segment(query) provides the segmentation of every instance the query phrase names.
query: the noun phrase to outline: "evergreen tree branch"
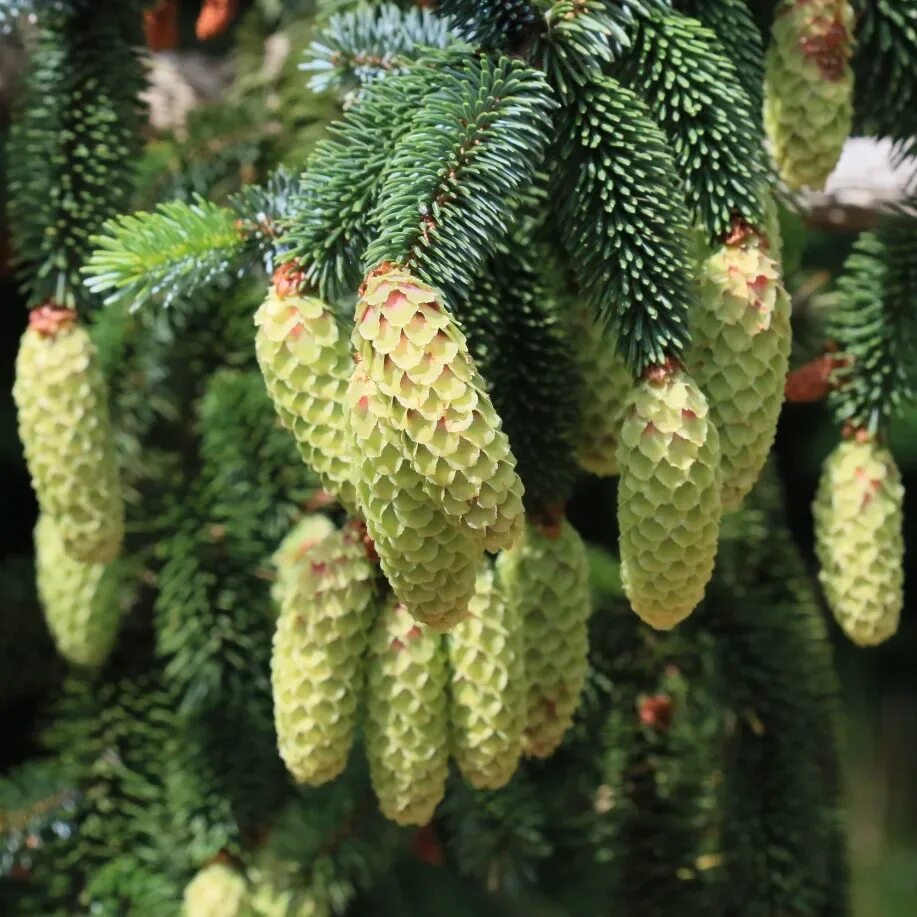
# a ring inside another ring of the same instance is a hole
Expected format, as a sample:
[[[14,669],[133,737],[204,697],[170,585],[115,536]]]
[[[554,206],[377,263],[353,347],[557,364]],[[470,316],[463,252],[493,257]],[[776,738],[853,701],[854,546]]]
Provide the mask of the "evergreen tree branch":
[[[513,50],[534,30],[539,27],[539,13],[535,3],[529,0],[436,0],[436,9],[442,16],[451,18],[456,28],[460,29],[470,42],[481,48],[493,50]]]
[[[367,84],[388,74],[404,72],[410,64],[429,49],[443,49],[460,44],[460,38],[449,22],[426,9],[411,9],[406,11],[391,3],[383,3],[377,6],[360,8],[332,17],[309,48],[301,69],[313,73],[308,85],[316,94],[333,89],[351,89]]]
[[[367,271],[386,261],[403,264],[434,285],[458,296],[472,286],[475,275],[507,232],[514,203],[533,178],[548,141],[549,113],[555,104],[541,74],[505,57],[497,61],[485,58],[448,71],[448,81],[425,100],[387,165],[379,199],[371,218],[376,234],[363,259]]]
[[[615,71],[623,81],[644,97],[656,121],[669,139],[674,155],[676,168],[683,181],[689,210],[694,220],[701,223],[712,241],[730,235],[736,217],[758,228],[764,224],[763,197],[767,181],[760,128],[732,64],[721,49],[712,32],[694,20],[673,14],[642,21],[634,36],[634,47],[620,62]]]
[[[683,196],[666,141],[637,97],[612,79],[603,79],[582,88],[561,119],[558,143],[550,158],[555,165],[551,198],[555,203],[558,238],[566,253],[580,293],[601,322],[609,322],[617,336],[619,351],[634,373],[640,375],[650,365],[664,362],[669,354],[677,359],[688,342],[688,315],[695,296],[687,246],[687,218]]]

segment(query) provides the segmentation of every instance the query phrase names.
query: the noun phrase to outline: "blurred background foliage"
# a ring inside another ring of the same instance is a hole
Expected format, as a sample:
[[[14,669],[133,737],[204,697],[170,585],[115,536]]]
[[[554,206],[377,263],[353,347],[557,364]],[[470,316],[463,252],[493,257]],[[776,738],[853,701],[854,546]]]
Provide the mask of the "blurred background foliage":
[[[182,53],[158,54],[154,74],[153,113],[135,207],[146,207],[158,200],[203,194],[218,201],[282,163],[296,170],[336,109],[337,102],[308,93],[298,63],[312,36],[309,21],[297,16],[297,3],[245,2],[233,31],[203,45],[194,38],[195,3],[182,4]],[[905,533],[906,551],[905,608],[898,636],[874,650],[858,649],[830,624],[843,693],[842,743],[853,877],[854,914],[863,917],[910,917],[917,912],[917,618],[914,607],[917,584],[917,407],[912,407],[892,428],[892,445],[906,485]],[[55,658],[32,587],[31,538],[37,511],[17,434],[11,391],[16,346],[27,317],[10,264],[6,214],[0,223],[0,295],[7,307],[0,311],[0,503],[5,519],[0,531],[0,603],[11,628],[0,645],[0,669],[6,682],[0,713],[4,739],[0,744],[0,772],[33,753],[36,729],[48,687],[63,676],[63,667],[48,669],[48,660]],[[797,205],[782,211],[788,286],[794,297],[795,364],[813,355],[818,344],[811,329],[813,315],[830,308],[834,281],[864,219],[860,212],[855,225],[815,225]],[[779,426],[776,450],[794,535],[814,571],[811,505],[821,464],[838,436],[824,404],[786,405]],[[588,540],[613,544],[616,533],[607,530],[615,505],[614,482],[590,482],[577,493],[570,515]],[[23,54],[8,41],[0,47],[0,141],[4,140]],[[434,885],[445,909],[442,874],[416,865],[411,884],[414,902],[404,904],[414,914]],[[769,15],[771,3],[761,2],[762,21]],[[375,893],[387,894],[384,882]]]

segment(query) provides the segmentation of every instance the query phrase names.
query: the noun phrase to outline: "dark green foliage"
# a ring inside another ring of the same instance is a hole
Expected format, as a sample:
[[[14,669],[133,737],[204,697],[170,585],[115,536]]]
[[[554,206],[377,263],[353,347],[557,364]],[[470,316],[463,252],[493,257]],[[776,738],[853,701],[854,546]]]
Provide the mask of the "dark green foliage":
[[[556,209],[558,236],[583,297],[601,320],[610,322],[616,334],[621,355],[637,376],[651,365],[681,354],[688,340],[688,315],[695,296],[690,272],[684,199],[666,141],[637,97],[614,80],[604,79],[581,88],[561,119],[557,145],[549,157],[554,166],[551,200]]]
[[[132,187],[135,161],[140,149],[141,108],[137,96],[143,84],[141,67],[134,47],[140,15],[133,3],[75,3],[72,10],[43,12],[25,95],[10,137],[10,221],[21,274],[33,305],[49,301],[85,309],[91,302],[78,273],[91,248],[90,240],[106,220],[127,205]]]
[[[50,12],[55,13],[63,11],[73,4],[65,0],[0,0],[0,34],[5,34],[13,30],[22,18],[28,16],[42,16]]]
[[[912,219],[891,220],[875,233],[863,233],[857,241],[838,282],[838,301],[830,316],[826,333],[852,361],[835,373],[836,388],[830,394],[830,404],[837,420],[874,431],[883,430],[890,418],[913,395],[912,366],[916,346],[913,305],[917,290],[917,227]]]
[[[368,215],[379,194],[383,171],[419,102],[440,83],[437,66],[392,75],[367,87],[355,105],[329,131],[331,137],[318,144],[308,163],[297,208],[285,222],[286,234],[281,241],[301,265],[308,281],[327,300],[354,294],[362,278],[361,264],[364,252],[371,239]]]
[[[515,49],[534,30],[538,28],[539,14],[535,4],[527,0],[436,0],[436,10],[443,16],[450,17],[475,45],[488,49]]]
[[[857,15],[857,27],[854,59],[855,77],[855,112],[857,127],[863,132],[892,138],[900,143],[905,153],[914,148],[913,136],[917,131],[917,5],[908,0],[853,0]]]
[[[458,44],[460,39],[448,22],[425,9],[403,10],[392,3],[382,3],[377,6],[360,8],[331,18],[308,49],[308,58],[301,69],[313,72],[309,87],[316,93],[334,89],[353,89],[391,73],[403,72],[411,62],[428,49],[441,49]]]
[[[501,248],[478,278],[467,300],[456,303],[456,312],[468,334],[471,351],[485,379],[518,463],[517,469],[524,484],[526,505],[535,510],[566,501],[579,472],[573,451],[580,420],[580,378],[575,352],[563,314],[522,247],[515,239],[516,244]]]
[[[549,113],[555,104],[541,73],[505,58],[494,61],[486,57],[444,71],[445,81],[438,90],[427,96],[386,166],[379,199],[371,217],[374,234],[363,261],[368,270],[387,260],[404,265],[429,282],[458,297],[471,287],[475,276],[507,232],[514,202],[531,183],[548,141]]]
[[[836,744],[837,685],[825,626],[808,577],[783,520],[782,498],[772,472],[767,472],[741,513],[725,517],[716,577],[702,614],[702,627],[715,638],[721,698],[728,711],[721,805],[723,815],[721,848],[724,858],[719,884],[727,915],[819,915],[838,902],[837,876],[845,871],[838,809],[839,781]]]
[[[762,119],[764,72],[764,42],[762,33],[745,0],[679,0],[676,6],[714,32],[722,50],[731,60],[734,66],[736,79],[751,103],[751,114],[758,131],[763,131]]]
[[[671,145],[677,170],[683,182],[690,215],[704,226],[712,241],[728,236],[736,217],[759,228],[763,225],[763,195],[767,178],[762,151],[762,135],[750,102],[737,80],[735,69],[717,42],[713,33],[695,20],[673,14],[644,21],[636,31],[633,50],[623,58],[614,72],[644,98]]]

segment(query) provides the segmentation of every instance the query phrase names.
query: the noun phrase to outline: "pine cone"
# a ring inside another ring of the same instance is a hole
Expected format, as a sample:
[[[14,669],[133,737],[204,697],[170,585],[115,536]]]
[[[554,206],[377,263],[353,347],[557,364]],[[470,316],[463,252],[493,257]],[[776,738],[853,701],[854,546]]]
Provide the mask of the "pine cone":
[[[707,396],[711,419],[719,434],[722,472],[722,502],[724,511],[735,510],[755,483],[772,446],[782,402],[791,346],[790,301],[780,279],[779,266],[766,249],[766,242],[757,233],[749,232],[736,244],[724,244],[707,257],[700,267],[700,301],[692,316],[692,345],[686,361],[692,376]]]
[[[272,562],[276,570],[277,577],[272,586],[272,597],[277,608],[281,608],[286,591],[290,585],[294,584],[308,551],[325,538],[335,531],[334,525],[328,517],[320,514],[309,514],[298,521],[284,538],[272,556]]]
[[[354,735],[363,684],[363,663],[372,616],[373,572],[358,530],[351,525],[345,532],[333,532],[313,544],[286,575],[281,610],[273,643],[272,674],[275,720],[280,756],[297,782],[319,785],[336,777],[346,765]]]
[[[781,177],[794,190],[805,186],[820,190],[837,163],[852,125],[853,74],[850,64],[853,41],[853,12],[849,0],[783,0],[776,10],[766,64],[764,119],[766,129]]]
[[[305,463],[317,473],[324,487],[337,495],[348,510],[354,509],[353,463],[349,440],[345,432],[345,391],[353,363],[348,343],[330,308],[318,298],[299,296],[295,272],[288,268],[278,271],[268,296],[256,314],[256,354],[267,388],[283,424],[295,437]]]
[[[565,520],[559,523],[542,527],[529,523],[518,545],[498,557],[498,573],[508,602],[516,607],[521,619],[527,689],[527,712],[522,751],[528,756],[547,757],[558,747],[570,726],[579,703],[588,668],[588,639],[587,624],[591,609],[588,573],[588,560],[584,544],[574,528]]]
[[[679,369],[657,367],[631,392],[622,429],[618,457],[621,470],[618,497],[622,583],[633,608],[641,618],[656,629],[669,629],[686,617],[701,600],[714,567],[721,513],[719,437],[711,418],[706,399],[692,380]]]
[[[243,917],[245,912],[247,891],[244,877],[234,869],[222,863],[215,862],[199,871],[184,889],[183,900],[185,917]]]
[[[111,565],[89,564],[74,560],[65,551],[55,524],[51,517],[42,513],[35,530],[35,552],[37,587],[49,629],[60,655],[76,666],[97,667],[105,661],[116,639],[122,615],[117,571]]]
[[[495,581],[492,570],[488,566],[478,573],[475,595],[469,605],[469,616],[451,631],[446,639],[451,667],[451,749],[466,780],[476,788],[499,788],[507,782],[516,770],[521,752],[521,739],[526,720],[526,689],[521,622],[516,604],[506,601]]]
[[[392,440],[420,477],[430,498],[469,529],[491,552],[513,544],[522,523],[522,484],[515,470],[515,459],[483,382],[468,351],[465,337],[447,312],[437,292],[402,269],[385,264],[370,274],[357,307],[353,343],[365,373],[376,386],[367,406],[377,421],[400,434]]]
[[[366,746],[372,781],[384,815],[399,824],[422,825],[429,821],[444,795],[448,766],[448,674],[445,651],[441,636],[418,624],[401,604],[390,601],[379,615],[371,640],[367,668],[368,672]]]
[[[105,383],[97,361],[96,350],[86,331],[75,322],[75,312],[46,306],[33,311],[18,354],[13,394],[18,408],[20,436],[42,512],[54,518],[64,549],[72,558],[87,563],[107,563],[119,554],[123,537],[124,511],[120,477],[109,416]]]
[[[583,315],[576,325],[577,338],[580,342],[580,362],[583,380],[583,398],[582,417],[576,452],[580,467],[598,476],[613,476],[618,474],[617,454],[618,438],[627,397],[632,385],[631,375],[625,363],[615,351],[614,341],[587,317]]]
[[[377,422],[367,404],[375,397],[376,387],[358,364],[348,390],[350,430],[354,440],[354,452],[360,456],[357,472],[357,496],[384,573],[395,594],[416,619],[438,630],[447,630],[466,615],[468,603],[474,593],[476,572],[482,560],[481,545],[460,520],[447,514],[439,503],[430,496],[424,482],[405,457],[399,443],[400,434],[386,424]]]
[[[896,632],[903,603],[903,485],[892,455],[873,441],[860,442],[849,440],[839,444],[825,462],[813,506],[817,555],[821,566],[819,577],[828,603],[841,627],[851,640],[862,646],[875,646]]]

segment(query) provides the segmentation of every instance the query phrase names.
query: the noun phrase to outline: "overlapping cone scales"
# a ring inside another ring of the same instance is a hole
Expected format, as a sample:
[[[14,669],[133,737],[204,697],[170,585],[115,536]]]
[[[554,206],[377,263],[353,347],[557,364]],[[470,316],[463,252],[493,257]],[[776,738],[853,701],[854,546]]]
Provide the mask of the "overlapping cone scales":
[[[382,268],[370,274],[357,308],[352,342],[374,387],[367,406],[376,419],[400,434],[393,440],[422,479],[427,494],[480,539],[487,550],[495,551],[512,544],[521,526],[523,489],[506,435],[469,353],[465,338],[445,309],[437,291],[400,268]]]
[[[65,550],[55,523],[49,515],[41,514],[35,532],[36,581],[39,595],[50,632],[60,654],[71,663],[79,666],[96,667],[105,661],[116,639],[122,615],[119,599],[117,571],[109,565],[84,563],[73,559]]]
[[[495,580],[492,570],[487,566],[478,573],[475,595],[469,604],[468,617],[456,626],[446,637],[451,673],[451,747],[464,778],[477,789],[502,787],[516,770],[520,758],[522,733],[526,722],[526,688],[521,621],[516,604],[506,601]]]
[[[246,883],[244,877],[234,869],[222,863],[214,863],[199,871],[185,888],[183,898],[183,917],[242,917],[246,909]]]
[[[316,298],[297,294],[292,283],[281,279],[272,288],[256,315],[256,354],[269,393],[283,424],[295,438],[304,461],[318,474],[324,487],[338,496],[342,504],[349,509],[354,508],[353,464],[345,429],[345,390],[353,364],[347,338],[328,305]]]
[[[272,588],[272,596],[279,611],[288,584],[295,581],[309,550],[335,530],[334,523],[326,516],[319,513],[305,515],[291,529],[284,538],[272,556],[272,562],[276,571],[276,578]]]
[[[363,686],[363,665],[371,622],[373,568],[366,555],[361,533],[352,525],[345,530],[332,532],[307,547],[285,576],[281,610],[274,639],[272,661],[272,679],[275,719],[280,755],[296,781],[317,785],[335,778],[345,767],[352,743]]]
[[[369,407],[376,388],[360,364],[356,368],[348,390],[349,427],[354,443],[354,453],[359,457],[356,477],[358,501],[384,573],[397,597],[418,620],[438,629],[448,629],[466,615],[468,603],[474,593],[476,572],[483,556],[479,540],[457,517],[447,514],[440,503],[431,497],[425,482],[405,456],[398,432],[386,423],[380,423]]]
[[[835,166],[851,128],[853,77],[850,61],[853,39],[853,12],[849,0],[783,0],[776,9],[766,64],[764,117],[766,130],[781,177],[792,189],[807,187],[821,189]]]
[[[448,673],[443,637],[417,623],[401,603],[391,601],[384,607],[377,620],[371,638],[368,665],[366,747],[372,781],[383,815],[400,824],[424,825],[429,821],[444,794],[448,767]]]
[[[523,739],[523,751],[527,756],[547,757],[558,747],[571,724],[580,699],[588,668],[588,620],[591,610],[588,576],[588,560],[584,544],[575,529],[566,521],[543,528],[528,523],[518,545],[498,557],[498,574],[508,602],[516,608],[521,620],[526,687],[526,722]]]
[[[618,435],[628,394],[632,385],[631,375],[626,365],[616,351],[613,338],[587,317],[580,317],[575,326],[580,347],[579,358],[583,381],[582,385],[583,397],[581,425],[576,444],[577,461],[583,469],[600,476],[612,476],[618,473],[617,455]]]
[[[896,632],[903,603],[903,505],[904,491],[899,472],[890,453],[873,442],[846,441],[838,445],[825,462],[813,508],[815,522],[816,550],[820,565],[819,577],[827,600],[838,622],[850,639],[863,646],[878,645]]]
[[[703,394],[694,382],[680,370],[665,370],[636,386],[629,399],[622,428],[618,456],[620,468],[618,511],[622,581],[633,610],[646,622],[657,629],[669,629],[683,619],[700,603],[714,567],[721,513],[719,437]]]
[[[120,552],[124,528],[124,508],[114,441],[109,416],[105,383],[97,361],[96,350],[86,331],[72,321],[63,321],[50,331],[32,325],[24,334],[18,354],[13,392],[19,416],[19,430],[31,476],[42,512],[54,518],[64,548],[71,557],[86,563],[107,563]]]
[[[719,433],[722,475],[722,500],[724,510],[736,509],[757,480],[773,442],[782,402],[791,344],[790,300],[781,282],[779,265],[770,255],[761,237],[750,232],[741,244],[719,246],[702,264],[700,272],[701,299],[692,319],[692,345],[687,361],[692,377],[706,394],[713,423]]]

